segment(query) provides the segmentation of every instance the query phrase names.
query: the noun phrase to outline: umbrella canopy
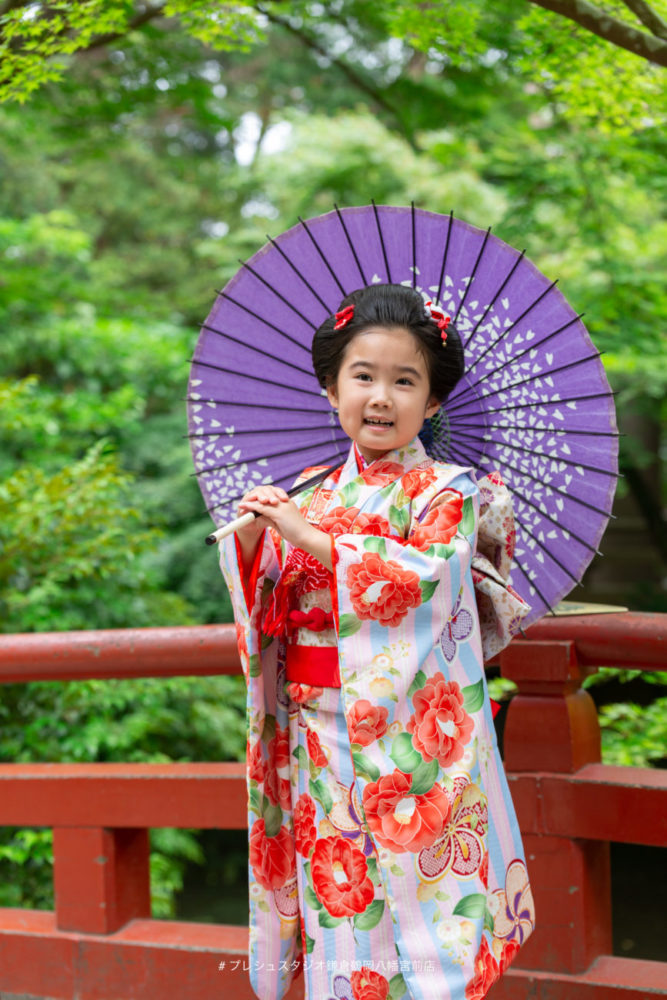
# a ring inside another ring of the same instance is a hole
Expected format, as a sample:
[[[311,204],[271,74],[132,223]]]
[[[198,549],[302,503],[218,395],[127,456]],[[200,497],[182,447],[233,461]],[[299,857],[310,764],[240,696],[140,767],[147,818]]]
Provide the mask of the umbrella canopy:
[[[188,425],[196,471],[208,511],[218,525],[230,520],[235,502],[253,485],[269,481],[287,487],[307,465],[340,465],[350,445],[311,369],[310,350],[314,330],[337,309],[343,296],[362,286],[383,282],[409,284],[453,317],[464,345],[466,373],[424,433],[423,441],[434,459],[472,466],[481,475],[498,469],[513,494],[517,539],[510,583],[532,607],[527,623],[544,614],[579,581],[597,548],[610,514],[617,473],[618,436],[613,400],[602,364],[583,324],[557,288],[522,254],[494,236],[460,220],[409,207],[372,206],[336,210],[299,224],[268,243],[238,271],[218,296],[200,334],[193,359],[188,391]]]

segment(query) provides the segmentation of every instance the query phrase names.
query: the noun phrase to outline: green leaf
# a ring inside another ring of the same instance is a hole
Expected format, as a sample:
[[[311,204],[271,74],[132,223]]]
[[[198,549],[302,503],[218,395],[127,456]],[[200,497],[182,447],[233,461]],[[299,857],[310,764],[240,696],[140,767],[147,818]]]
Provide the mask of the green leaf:
[[[346,917],[337,918],[332,916],[326,909],[322,908],[319,912],[318,919],[320,926],[327,928],[335,928],[345,921]]]
[[[262,738],[268,742],[275,736],[276,730],[276,718],[271,714],[265,714],[262,732]]]
[[[381,536],[369,536],[364,539],[364,547],[367,551],[379,553],[383,558],[387,557],[386,539]]]
[[[452,911],[455,916],[462,916],[474,920],[484,916],[486,908],[486,898],[485,894],[479,893],[474,893],[462,897],[457,903]]]
[[[315,939],[310,937],[306,932],[305,936],[306,946],[306,953],[309,954],[313,951],[315,944]]]
[[[398,1000],[406,994],[407,990],[407,985],[401,973],[394,975],[389,982],[389,1000]]]
[[[325,781],[321,779],[314,780],[310,778],[309,783],[309,790],[311,795],[321,803],[326,814],[330,813],[334,805],[331,793]]]
[[[464,501],[463,505],[462,518],[459,531],[464,535],[470,535],[474,530],[475,525],[474,508],[472,497],[467,497]]]
[[[360,751],[356,751],[352,753],[355,772],[371,781],[376,781],[380,775],[380,771],[373,761],[372,761]]]
[[[416,674],[413,681],[408,690],[408,697],[411,697],[426,684],[427,676],[421,669]]]
[[[381,879],[378,867],[376,857],[371,857],[367,859],[368,874],[372,881],[376,886],[381,884]]]
[[[304,891],[304,900],[309,907],[315,910],[321,910],[323,905],[311,887],[307,885]]]
[[[313,887],[311,865],[309,861],[305,861],[303,865],[304,873],[308,885],[312,891]]]
[[[422,594],[422,602],[426,602],[430,600],[439,584],[439,580],[433,581],[420,581],[420,587]]]
[[[361,492],[361,488],[359,484],[353,481],[344,486],[339,492],[343,505],[347,507],[354,506]]]
[[[411,773],[416,770],[423,761],[421,754],[414,748],[411,735],[404,732],[395,737],[393,741],[390,756],[398,768],[405,773]]]
[[[488,908],[486,908],[484,914],[484,928],[488,929],[492,934],[494,930],[494,919]]]
[[[428,762],[422,761],[412,774],[412,782],[410,792],[414,794],[424,794],[433,787],[439,772],[438,760],[434,759]]]
[[[410,518],[409,509],[406,507],[391,506],[389,510],[389,519],[391,524],[396,526],[400,534],[409,526]]]
[[[402,868],[395,863],[390,866],[390,870],[393,875],[399,877],[405,874]]]
[[[272,805],[265,795],[262,806],[262,817],[265,823],[265,829],[267,837],[273,837],[277,835],[280,830],[282,823],[282,810],[279,805]]]
[[[383,900],[375,900],[361,913],[355,914],[354,919],[354,924],[355,930],[368,931],[374,928],[381,920],[384,910],[385,904]]]
[[[251,677],[258,677],[261,673],[261,662],[259,654],[251,654],[249,657],[249,673]]]
[[[467,686],[462,689],[465,710],[469,713],[473,713],[477,711],[482,707],[484,700],[484,685],[481,678],[477,683]]]
[[[308,769],[309,759],[306,750],[303,746],[299,745],[293,750],[292,754],[296,759],[300,769]]]
[[[262,800],[258,788],[255,786],[251,786],[249,793],[249,807],[252,812],[258,815],[261,815],[262,807]]]
[[[269,647],[274,641],[274,637],[270,635],[264,634],[266,633],[261,633],[261,643],[260,641],[262,651]]]
[[[339,637],[347,637],[353,635],[360,630],[362,623],[353,613],[345,613],[339,617],[339,629],[338,633]]]

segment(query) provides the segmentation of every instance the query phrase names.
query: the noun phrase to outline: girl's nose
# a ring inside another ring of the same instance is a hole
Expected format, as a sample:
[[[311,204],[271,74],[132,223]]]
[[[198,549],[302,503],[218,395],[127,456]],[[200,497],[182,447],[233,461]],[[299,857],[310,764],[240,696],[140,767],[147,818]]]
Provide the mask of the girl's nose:
[[[374,392],[373,390],[371,401],[373,405],[387,407],[391,405],[391,401],[390,394],[387,387],[378,382],[374,383]]]

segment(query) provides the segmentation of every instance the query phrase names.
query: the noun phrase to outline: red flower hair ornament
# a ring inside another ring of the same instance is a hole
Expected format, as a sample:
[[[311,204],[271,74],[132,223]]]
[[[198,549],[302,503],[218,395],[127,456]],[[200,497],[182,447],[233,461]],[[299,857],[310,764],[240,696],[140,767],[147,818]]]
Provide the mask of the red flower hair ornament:
[[[428,315],[440,330],[443,346],[445,346],[447,339],[446,331],[451,321],[451,317],[445,314],[440,310],[434,307],[431,300],[425,301],[425,307]]]
[[[350,323],[354,316],[354,303],[346,306],[341,310],[335,313],[335,317],[336,321],[334,325],[334,330],[338,330],[342,329]]]

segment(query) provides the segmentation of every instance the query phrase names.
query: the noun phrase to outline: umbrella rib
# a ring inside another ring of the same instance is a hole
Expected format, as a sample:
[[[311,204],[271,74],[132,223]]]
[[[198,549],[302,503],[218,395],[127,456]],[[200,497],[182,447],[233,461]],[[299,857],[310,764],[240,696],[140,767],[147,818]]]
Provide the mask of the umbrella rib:
[[[453,226],[453,210],[450,210],[449,217],[449,222],[447,234],[440,272],[437,294],[436,303],[440,305],[441,301],[442,284],[445,274],[445,270],[449,247],[451,233]]]
[[[196,359],[192,359],[191,364],[194,364],[222,372],[226,374],[249,379],[273,386],[275,385],[274,380],[261,377],[263,376],[254,375],[244,372],[240,372],[207,362]],[[308,395],[320,398],[320,394],[311,390],[301,388],[291,385],[285,387],[286,389]]]
[[[538,342],[527,347],[494,369],[495,375],[509,365],[518,361],[527,354],[535,350],[582,318],[584,314],[582,313],[577,315]],[[498,345],[505,333],[501,332],[500,336],[490,343],[487,347],[472,364],[466,373],[467,376],[476,369],[478,365],[489,352]],[[471,392],[488,377],[484,374],[473,383],[466,382],[463,389],[448,398],[452,399],[459,398]]]
[[[336,431],[340,429],[334,425],[314,425],[306,428],[302,426],[293,428],[274,427],[270,428],[258,428],[242,430],[236,430],[229,432],[224,430],[220,431],[208,431],[183,435],[182,438],[193,438],[198,439],[205,438],[222,437],[231,433],[234,439],[242,435],[257,434],[264,435],[274,433],[280,433],[285,434],[293,431],[295,432],[327,430],[332,430]]]
[[[504,279],[502,283],[493,295],[484,312],[471,331],[471,338],[484,321],[490,310],[504,290],[516,270],[525,256],[526,250],[524,249],[517,258]]]
[[[254,311],[244,304],[235,299],[223,290],[217,292],[218,294],[236,306],[242,309],[254,318],[287,339],[296,346],[309,354],[311,352],[302,343]]]
[[[293,271],[303,282],[328,315],[331,315],[332,309],[324,301],[319,294],[282,249],[278,243],[267,233],[267,238]]]
[[[312,234],[306,222],[299,215],[297,220],[299,221],[328,270],[334,280],[338,286],[340,292],[343,296],[345,293],[344,289],[339,280],[337,275],[331,266],[327,258]]]
[[[269,460],[293,454],[300,449],[292,447],[276,453],[270,453],[252,457],[253,458],[243,457],[237,461],[225,463],[200,469],[194,473],[189,474],[197,477],[209,473],[233,468],[240,465],[249,465],[260,460]],[[329,438],[310,445],[308,450],[321,447],[329,443]]]
[[[334,202],[334,208],[355,261],[359,271],[364,286],[369,285],[354,245],[351,239],[341,212],[336,204]],[[339,281],[338,283],[343,295],[345,295],[345,291]]]
[[[546,607],[549,613],[553,615],[554,611],[550,603],[544,596],[535,582],[530,577],[527,572],[517,558],[513,558],[513,563],[522,573],[529,586],[533,588],[542,602]]]
[[[239,263],[246,269],[259,281],[272,292],[286,305],[308,325],[314,330],[316,326],[311,320],[307,319],[301,311],[275,288],[274,286],[255,271],[250,264],[239,259]]]
[[[506,385],[481,396],[476,396],[474,398],[484,402],[493,397],[523,385],[526,385],[537,380],[549,378],[556,374],[567,370],[596,359],[601,356],[601,352],[597,351],[587,356],[549,370],[533,374],[517,382]],[[451,407],[447,407],[448,416],[458,411],[465,407],[473,404],[475,400],[461,401],[458,405]],[[557,399],[551,402],[559,402]]]
[[[580,430],[568,428],[549,428],[536,426],[531,428],[524,428],[528,430],[553,434],[572,434],[586,436],[620,437],[621,435],[616,431]],[[461,428],[481,428],[485,430],[517,430],[516,425],[509,424],[505,425],[482,423],[468,423],[456,421],[452,421],[452,426],[458,430]]]
[[[464,293],[459,303],[454,319],[455,324],[475,278],[477,270],[481,260],[488,241],[491,230],[491,226],[487,228],[482,245],[478,254],[469,280],[465,288]]]
[[[200,396],[198,397],[186,396],[184,401],[196,403],[215,403],[228,406],[260,409],[258,408],[295,413],[317,414],[321,416],[328,411],[324,409],[301,408],[292,406],[282,406],[271,404],[263,404],[255,402],[237,402],[210,398],[204,399]]]
[[[506,327],[501,333],[503,337],[520,322],[524,319],[527,314],[546,297],[546,295],[558,284],[558,279],[555,279],[516,319],[511,322],[510,326]],[[468,346],[474,335],[474,331],[466,341],[464,345],[464,350]]]
[[[487,444],[497,447],[505,447],[515,451],[521,451],[526,453],[551,462],[566,462],[571,468],[575,465],[590,471],[609,476],[612,478],[618,478],[618,473],[598,467],[570,458],[553,457],[541,452],[513,443],[502,443],[490,436],[484,437],[477,435],[473,435],[459,431],[458,436],[473,441],[482,442],[484,447],[480,448],[480,452],[485,452]]]
[[[277,361],[298,371],[310,376],[313,374],[311,369],[304,368],[292,362],[286,360],[260,348],[251,343],[245,342],[224,331],[218,330],[204,323],[201,328],[220,336],[248,349],[264,356],[274,361]]]
[[[591,394],[574,397],[567,397],[557,400],[537,400],[527,403],[523,403],[497,407],[492,412],[496,413],[510,410],[523,409],[531,410],[538,407],[553,406],[574,402],[606,397],[611,397],[617,394],[614,390],[613,391]]]
[[[218,508],[227,506],[234,503],[245,495],[245,493],[240,493],[227,500],[221,502],[205,509],[207,513],[210,513]],[[288,478],[291,478],[300,474],[304,469],[296,469],[284,474],[280,479],[275,481],[275,482],[279,483]],[[340,452],[336,452],[323,461],[321,464],[331,461],[332,462],[341,457]]]
[[[379,237],[387,276],[389,284],[392,282],[391,272],[388,259],[383,235],[379,219],[378,211],[374,199],[371,199],[374,215]]]
[[[412,284],[413,290],[416,289],[417,268],[416,259],[416,230],[415,207],[414,199],[411,202],[411,224],[412,246],[412,260],[413,262],[412,267],[413,279]]]

